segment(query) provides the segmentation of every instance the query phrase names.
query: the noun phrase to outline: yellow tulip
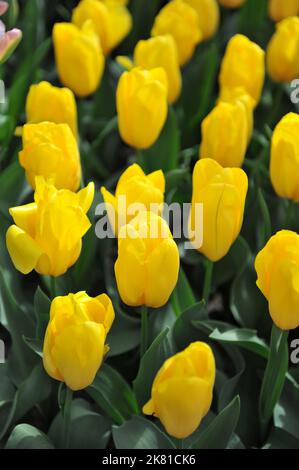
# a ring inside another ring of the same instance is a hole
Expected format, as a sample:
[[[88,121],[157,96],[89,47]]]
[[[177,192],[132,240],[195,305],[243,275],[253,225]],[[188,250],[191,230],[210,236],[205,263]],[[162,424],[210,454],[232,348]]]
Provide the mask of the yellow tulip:
[[[143,407],[143,413],[149,415],[153,415],[159,419],[169,434],[178,439],[183,439],[191,435],[199,426],[203,418],[209,411],[212,401],[215,378],[215,359],[211,348],[205,343],[199,341],[190,344],[184,351],[178,353],[166,360],[158,372],[152,385],[151,398]]]
[[[115,316],[113,306],[109,297],[105,293],[94,298],[90,297],[84,291],[66,296],[57,297],[51,302],[50,318],[45,337],[43,351],[43,362],[45,370],[52,378],[66,383],[69,388],[75,391],[88,387],[93,381],[98,370],[102,363],[104,355],[108,348],[105,344],[107,334],[111,327]]]
[[[294,16],[298,15],[299,11],[299,0],[269,0],[269,15],[273,21],[278,22],[288,17]]]
[[[146,40],[141,40],[138,42],[134,52],[134,64],[145,69],[152,69],[158,67],[163,67],[167,75],[168,83],[168,100],[170,104],[176,101],[180,94],[182,85],[182,81],[176,46],[173,37],[170,35],[165,35],[163,36],[159,36]]]
[[[226,8],[237,8],[241,6],[245,3],[245,0],[218,0],[221,6],[225,7]]]
[[[157,205],[157,212],[161,213],[164,200],[165,184],[164,173],[160,170],[146,175],[138,164],[133,164],[124,171],[118,182],[114,196],[104,187],[100,188],[105,202],[110,205],[110,209],[113,209],[113,214],[110,215],[110,222],[116,234],[121,226],[125,225],[133,219],[136,214],[135,211],[140,209],[137,207],[142,204],[144,211],[150,210],[152,204]],[[130,207],[133,213],[129,214]],[[122,198],[125,198],[123,205]],[[116,218],[120,218],[119,222]],[[108,213],[109,215],[109,206]]]
[[[149,70],[145,70],[138,67],[123,73],[119,81],[117,89],[117,106],[119,130],[122,138],[128,145],[141,149],[149,148],[158,138],[166,121],[168,110],[167,98],[168,94],[167,76],[163,68],[157,68]]]
[[[118,289],[121,298],[124,303],[130,306],[140,306],[144,305],[149,307],[158,308],[166,304],[177,282],[179,269],[179,253],[178,248],[172,237],[171,233],[167,224],[161,217],[151,212],[141,212],[127,225],[122,227],[119,232],[118,245],[118,256],[115,266],[115,272]]]
[[[276,127],[273,133],[271,147],[270,170],[270,175],[272,184],[277,194],[281,197],[290,199],[296,202],[299,202],[299,143],[298,139],[299,131],[299,115],[294,113],[290,113],[283,117]]]
[[[197,249],[209,259],[215,262],[224,257],[228,252],[238,236],[242,227],[244,211],[245,201],[248,188],[248,179],[246,174],[242,169],[236,168],[222,168],[215,160],[209,159],[198,160],[194,168],[193,177],[193,188],[192,203],[189,221],[189,230],[191,242],[194,241],[194,234],[202,233],[203,245]],[[199,227],[196,221],[196,204],[203,204],[203,225]]]
[[[206,118],[202,121],[202,141],[200,147],[200,158],[213,158],[220,164],[225,167],[241,167],[244,160],[247,148],[249,129],[248,116],[246,107],[243,102],[239,101],[233,102],[226,102],[220,101]]]
[[[268,73],[272,80],[279,82],[288,82],[299,77],[299,63],[298,59],[299,51],[299,17],[290,17],[283,20],[276,25],[276,31],[273,35],[267,47],[267,67]]]
[[[299,235],[293,231],[283,230],[272,236],[265,246],[258,254],[255,261],[255,267],[257,274],[257,285],[268,301],[270,314],[275,325],[283,330],[296,329],[299,325]]]
[[[85,0],[81,0],[78,5],[73,11],[72,22],[80,28],[87,20],[91,20],[100,41],[104,54],[106,55],[120,43],[129,33],[132,27],[132,19],[130,14],[126,7],[119,2],[113,1]]]
[[[180,65],[183,65],[190,60],[194,52],[196,45],[202,40],[203,36],[200,28],[198,16],[195,10],[189,5],[182,0],[172,0],[163,7],[158,14],[155,20],[151,33],[152,36],[158,36],[168,34],[172,35],[175,41],[177,47]]]
[[[31,86],[26,101],[26,107],[27,121],[30,123],[38,123],[46,121],[58,124],[64,123],[69,125],[75,137],[77,138],[77,110],[75,98],[73,92],[67,88],[58,88],[45,81]]]
[[[42,122],[37,124],[26,124],[23,128],[23,148],[19,155],[19,159],[21,166],[25,169],[27,179],[30,185],[35,189],[35,176],[43,176],[45,180],[49,180],[55,185],[57,189],[68,189],[75,192],[80,186],[81,170],[80,157],[77,142],[70,128],[67,124],[55,124],[51,122]]]
[[[75,93],[78,97],[85,97],[95,92],[100,84],[104,68],[105,61],[99,40],[90,21],[84,23],[81,29],[70,23],[55,23],[53,31],[53,36],[56,64],[61,82]]]
[[[237,34],[231,38],[227,46],[225,54],[222,62],[219,80],[220,80],[220,89],[228,88],[243,87],[246,91],[257,103],[259,102],[263,87],[265,75],[265,68],[264,51],[255,43],[251,41],[245,36],[240,34]]]
[[[81,251],[81,239],[91,226],[90,222],[86,214],[92,203],[94,195],[94,183],[90,184],[76,194],[68,190],[58,190],[53,186],[46,183],[42,177],[38,177],[36,181],[35,202],[22,206],[11,208],[10,212],[15,224],[9,227],[6,236],[7,248],[13,263],[17,270],[24,274],[28,274],[33,270],[45,275],[59,276],[65,273],[77,260]]]
[[[215,35],[217,31],[219,26],[220,14],[219,8],[217,0],[183,0],[187,3],[194,8],[198,15],[200,29],[203,35],[203,39],[208,39]]]
[[[247,117],[248,137],[248,144],[250,141],[253,133],[254,123],[254,110],[256,103],[254,99],[241,87],[234,88],[224,88],[221,92],[220,99],[219,97],[219,102],[224,102],[234,104],[240,101],[245,107]]]

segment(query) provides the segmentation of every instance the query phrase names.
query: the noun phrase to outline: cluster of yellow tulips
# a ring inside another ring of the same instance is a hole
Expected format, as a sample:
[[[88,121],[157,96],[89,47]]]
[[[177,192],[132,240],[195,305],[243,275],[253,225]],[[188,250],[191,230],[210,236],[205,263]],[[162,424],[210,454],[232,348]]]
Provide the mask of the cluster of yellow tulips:
[[[25,275],[34,270],[39,274],[55,277],[63,275],[79,258],[84,236],[91,227],[88,212],[93,203],[95,187],[93,181],[83,188],[75,96],[88,97],[99,87],[105,66],[105,58],[130,32],[132,21],[126,0],[81,0],[73,12],[71,22],[54,24],[53,37],[57,69],[61,82],[66,88],[58,88],[44,81],[31,86],[26,103],[27,122],[22,129],[22,149],[19,154],[19,161],[34,192],[34,202],[9,209],[13,222],[6,234],[7,248],[15,268]],[[255,109],[260,102],[266,71],[273,80],[286,83],[299,76],[299,1],[273,1],[269,2],[269,14],[278,24],[266,51],[243,35],[237,34],[229,40],[222,62],[219,77],[219,97],[216,105],[202,122],[199,158],[193,170],[193,190],[189,226],[190,234],[199,229],[195,223],[196,204],[203,204],[202,246],[197,250],[207,258],[209,265],[220,260],[228,253],[241,231],[248,187],[248,177],[241,168],[253,133]],[[170,0],[160,11],[154,21],[150,38],[138,41],[131,58],[121,56],[116,59],[124,69],[117,86],[116,103],[120,136],[126,144],[136,149],[147,149],[156,142],[166,122],[169,106],[178,100],[182,87],[181,68],[191,59],[197,45],[217,33],[220,15],[219,5],[229,8],[238,8],[245,0]],[[102,186],[101,191],[106,203],[119,210],[119,198],[125,195],[127,204],[123,209],[122,224],[112,226],[118,240],[118,255],[114,269],[119,294],[123,303],[131,307],[160,308],[167,303],[177,283],[180,265],[179,249],[161,212],[165,194],[165,175],[161,169],[146,175],[138,164],[134,163],[123,172],[118,181],[114,195]],[[107,337],[115,316],[111,299],[105,293],[91,298],[85,291],[53,298],[43,351],[43,363],[48,374],[75,391],[89,387],[109,350]],[[193,433],[210,409],[215,379],[215,359],[211,347],[199,340],[168,359],[159,370],[152,385],[151,398],[143,407],[143,413],[159,418],[169,435],[182,439]],[[274,323],[284,331],[299,326],[299,235],[284,229],[272,237],[256,257],[257,285],[269,302],[269,310]],[[299,202],[299,115],[290,112],[279,122],[272,135],[270,170],[272,185],[278,196]],[[127,213],[128,205],[142,203],[146,210],[132,217]],[[152,240],[151,228],[155,223],[160,234]],[[158,213],[150,212],[153,202],[159,206]]]

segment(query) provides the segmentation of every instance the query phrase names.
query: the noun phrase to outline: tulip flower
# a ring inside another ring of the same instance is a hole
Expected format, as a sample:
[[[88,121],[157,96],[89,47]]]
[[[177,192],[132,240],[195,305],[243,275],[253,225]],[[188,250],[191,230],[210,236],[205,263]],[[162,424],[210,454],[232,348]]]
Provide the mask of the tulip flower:
[[[153,210],[153,204],[157,205],[158,213],[161,213],[164,200],[165,182],[164,173],[160,170],[146,175],[138,164],[133,164],[124,171],[119,180],[116,188],[115,197],[104,187],[100,188],[105,202],[110,205],[110,209],[113,209],[113,214],[110,215],[111,224],[116,234],[121,227],[125,225],[136,216],[135,210],[142,204],[143,211]],[[122,204],[122,198],[124,198],[124,204]],[[129,215],[129,209],[133,211]],[[109,206],[108,213],[109,215]]]
[[[176,45],[172,36],[170,35],[165,35],[163,36],[159,36],[146,40],[141,40],[138,42],[134,52],[134,64],[145,69],[152,69],[158,67],[162,67],[166,72],[168,83],[168,102],[173,103],[177,100],[180,94],[182,85],[182,79],[180,70]]]
[[[299,17],[290,17],[283,20],[276,25],[276,31],[273,35],[267,47],[267,67],[268,73],[272,80],[279,82],[286,83],[298,78],[299,72],[299,64],[298,60],[299,50]]]
[[[155,20],[151,33],[152,36],[158,36],[168,34],[172,35],[175,41],[177,47],[180,65],[183,65],[190,60],[198,43],[202,40],[203,36],[200,27],[198,15],[194,9],[182,0],[172,0],[163,7],[158,14]]]
[[[255,100],[241,87],[234,88],[224,88],[221,92],[219,102],[224,102],[233,104],[238,102],[242,103],[245,107],[247,117],[248,139],[248,144],[250,141],[253,133],[254,123],[254,119],[253,115],[256,104]]]
[[[8,9],[9,8],[9,4],[5,1],[0,1],[0,16],[4,15]]]
[[[11,55],[18,45],[22,38],[22,31],[16,28],[6,32],[5,24],[0,20],[0,65],[4,63]],[[0,1],[0,16],[2,16],[7,10],[9,6],[7,2],[3,1]]]
[[[73,92],[69,89],[56,87],[45,81],[31,86],[26,101],[26,107],[27,121],[30,123],[38,123],[46,121],[58,124],[68,124],[77,139],[77,108],[75,98]]]
[[[236,168],[222,168],[215,160],[209,159],[202,159],[197,162],[194,168],[193,175],[193,188],[192,203],[189,221],[189,230],[191,242],[194,240],[194,234],[199,231],[202,231],[203,237],[203,245],[197,249],[202,253],[211,261],[218,261],[226,255],[237,238],[242,227],[244,211],[245,201],[248,188],[248,181],[246,173],[242,169]],[[196,226],[196,204],[203,204],[203,223],[201,227]]]
[[[122,138],[128,145],[141,149],[149,148],[158,138],[166,121],[168,110],[167,98],[168,94],[167,76],[163,68],[157,68],[149,70],[145,70],[138,67],[123,73],[119,81],[117,89],[117,106],[119,130]]]
[[[238,8],[240,7],[244,4],[246,0],[218,0],[221,6],[225,7],[226,8]]]
[[[217,31],[219,26],[220,14],[219,8],[217,0],[183,0],[188,4],[195,9],[198,15],[199,25],[203,36],[203,40],[208,39],[215,35]]]
[[[275,22],[279,22],[288,17],[295,16],[299,14],[299,0],[269,0],[268,4],[269,14],[270,18]]]
[[[299,126],[299,115],[295,113],[289,113],[279,122],[274,131],[272,136],[270,166],[270,175],[272,184],[276,192],[280,197],[287,198],[296,202],[299,202],[299,144],[298,140]]]
[[[53,31],[53,38],[57,69],[62,83],[73,91],[78,97],[85,97],[95,92],[100,84],[104,68],[105,60],[102,51],[99,39],[95,32],[93,25],[91,21],[87,21],[83,24],[81,29],[70,23],[55,23]]]
[[[255,261],[255,267],[257,274],[257,285],[267,300],[269,305],[269,311],[272,319],[276,326],[283,330],[296,329],[299,325],[299,289],[297,284],[299,277],[299,234],[288,230],[281,230],[271,237],[264,248],[258,254]]]
[[[255,43],[251,41],[245,36],[240,34],[237,34],[231,38],[227,46],[225,54],[221,65],[221,69],[219,78],[220,84],[220,89],[228,88],[243,87],[250,96],[258,103],[262,92],[264,82],[265,74],[264,51]]]
[[[53,186],[46,183],[42,177],[38,177],[36,181],[35,202],[23,206],[11,208],[10,212],[15,224],[9,227],[6,236],[7,248],[14,265],[22,274],[27,274],[34,270],[43,275],[59,276],[65,273],[78,259],[81,251],[81,239],[91,226],[90,222],[86,214],[92,203],[94,195],[94,183],[90,184],[76,194],[68,190],[58,190]]]
[[[135,218],[130,221],[128,225],[122,227],[119,232],[118,245],[118,256],[115,266],[115,272],[118,289],[121,298],[124,303],[130,306],[144,306],[158,308],[166,304],[177,282],[179,269],[179,253],[178,248],[172,237],[171,233],[167,224],[161,217],[151,212],[140,212]]]
[[[200,158],[213,158],[220,164],[225,167],[241,167],[243,163],[246,154],[249,132],[249,126],[247,110],[243,102],[239,101],[233,102],[226,102],[220,101],[206,118],[202,122],[202,141],[200,147]]]
[[[51,181],[54,186],[58,189],[68,189],[75,192],[80,186],[81,170],[80,157],[77,142],[70,128],[67,124],[55,124],[51,122],[43,122],[38,124],[26,124],[23,128],[23,148],[19,155],[19,159],[21,166],[25,169],[27,179],[30,185],[35,189],[35,180],[36,176],[43,176],[46,181]]]
[[[101,43],[102,48],[105,55],[109,54],[128,34],[132,27],[132,19],[130,14],[126,7],[119,2],[113,1],[85,0],[81,0],[78,5],[73,11],[72,22],[79,27],[81,27],[88,20],[92,21],[94,28]]]
[[[105,294],[92,298],[84,292],[80,292],[56,298],[52,301],[50,312],[50,318],[45,337],[43,351],[43,362],[45,370],[52,378],[65,383],[71,390],[76,391],[86,388],[92,383],[98,370],[102,363],[104,355],[108,348],[105,344],[106,338],[114,320],[115,315],[112,303],[109,297]]]
[[[169,434],[178,439],[183,439],[191,435],[199,426],[203,418],[209,411],[212,401],[215,378],[215,360],[212,349],[205,343],[199,341],[190,344],[184,351],[178,353],[166,360],[158,372],[152,385],[151,398],[143,407],[143,413],[147,415],[153,415],[159,419]]]

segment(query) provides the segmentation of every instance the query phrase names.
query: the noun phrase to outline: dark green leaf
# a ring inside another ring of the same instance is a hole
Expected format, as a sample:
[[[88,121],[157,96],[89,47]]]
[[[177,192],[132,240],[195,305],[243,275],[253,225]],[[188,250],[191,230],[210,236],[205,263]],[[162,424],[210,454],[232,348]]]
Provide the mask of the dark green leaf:
[[[36,428],[28,424],[18,424],[13,430],[10,436],[6,445],[6,449],[54,449],[54,447],[46,435]]]

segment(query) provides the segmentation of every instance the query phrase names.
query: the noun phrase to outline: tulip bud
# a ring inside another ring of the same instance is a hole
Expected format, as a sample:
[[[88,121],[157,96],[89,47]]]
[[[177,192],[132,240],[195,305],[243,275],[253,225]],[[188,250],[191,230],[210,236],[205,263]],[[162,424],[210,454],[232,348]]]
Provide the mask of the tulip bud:
[[[164,200],[165,182],[164,174],[160,169],[146,176],[139,165],[133,164],[124,171],[118,182],[114,196],[102,186],[101,191],[105,202],[113,207],[113,212],[110,216],[110,221],[113,229],[117,234],[121,226],[130,222],[136,215],[136,210],[138,210],[141,204],[143,207],[143,211],[147,211],[152,210],[153,204],[157,205],[157,212],[161,213]],[[116,216],[120,220],[116,221]],[[119,222],[120,226],[116,223]],[[108,212],[109,215],[109,207]]]
[[[8,9],[9,5],[6,1],[2,1],[2,0],[0,2],[0,16],[4,15]]]
[[[200,28],[198,16],[195,10],[189,5],[182,0],[172,0],[163,7],[158,14],[155,20],[151,33],[152,36],[158,36],[168,34],[172,35],[175,41],[177,47],[180,66],[183,65],[190,60],[194,52],[196,45],[201,41],[203,36]]]
[[[132,19],[130,14],[126,7],[115,1],[81,0],[78,5],[73,11],[72,22],[80,28],[87,20],[91,20],[96,33],[101,43],[104,54],[106,55],[120,43],[129,33],[132,27]]]
[[[149,148],[158,138],[166,121],[168,110],[167,97],[168,93],[167,76],[163,68],[157,68],[149,70],[144,70],[140,68],[134,68],[131,70],[123,73],[119,81],[117,89],[117,106],[119,130],[122,138],[128,145],[141,149]]]
[[[41,82],[31,86],[26,101],[26,107],[27,121],[31,123],[52,122],[58,124],[68,124],[77,139],[77,110],[75,98],[72,91],[67,88],[58,88],[45,81]]]
[[[95,33],[91,22],[85,22],[81,29],[70,23],[55,23],[53,31],[53,35],[56,63],[61,82],[73,91],[78,97],[85,97],[95,92],[100,84],[104,68],[105,61],[99,40]]]
[[[202,121],[202,141],[200,147],[200,158],[213,158],[220,164],[225,167],[241,167],[244,160],[247,148],[249,129],[248,116],[246,108],[243,102],[239,101],[230,103],[220,101],[206,118]]]
[[[243,87],[246,92],[258,103],[260,99],[265,76],[264,51],[255,43],[249,40],[247,37],[240,34],[237,34],[231,38],[227,46],[226,51],[221,65],[220,78],[219,76],[221,90],[228,88]]]
[[[22,38],[22,31],[16,28],[9,31],[5,32],[5,28],[2,22],[0,20],[0,65],[4,63],[12,54],[18,45]]]
[[[76,391],[86,388],[92,383],[98,370],[102,363],[104,355],[108,348],[105,344],[107,334],[111,327],[115,316],[113,306],[109,297],[105,293],[94,298],[90,297],[84,291],[66,296],[57,297],[51,302],[50,319],[46,332],[43,350],[43,362],[45,370],[52,378],[66,383],[69,388]]]
[[[279,82],[289,82],[299,77],[299,63],[298,59],[299,51],[299,17],[290,17],[283,20],[276,25],[276,31],[273,35],[267,47],[267,67],[268,73],[272,80]]]
[[[221,92],[219,102],[224,102],[234,104],[240,102],[245,106],[246,113],[247,117],[248,139],[248,144],[250,141],[253,133],[254,123],[254,119],[253,115],[256,104],[255,100],[249,95],[247,93],[242,87],[238,87],[234,88],[224,88]]]
[[[195,237],[203,239],[203,244],[198,250],[206,256],[210,261],[218,261],[226,255],[237,238],[242,227],[245,201],[248,188],[248,181],[246,173],[242,169],[236,168],[222,168],[215,160],[209,159],[198,160],[194,168],[193,175],[193,188],[192,203],[189,221],[189,230],[191,243],[195,238],[194,234],[202,230],[202,237]],[[196,223],[196,204],[203,204],[203,224],[199,227]]]
[[[58,190],[52,185],[45,183],[42,177],[38,177],[36,181],[35,202],[23,206],[11,208],[10,213],[16,225],[9,226],[6,236],[7,248],[15,268],[25,275],[34,270],[43,275],[61,276],[78,260],[81,250],[81,239],[91,226],[90,222],[86,214],[92,203],[94,195],[94,183],[90,184],[76,194],[68,190]]]
[[[118,289],[121,298],[124,303],[130,306],[140,306],[144,305],[149,307],[158,308],[166,304],[177,282],[179,269],[179,253],[178,248],[172,237],[171,233],[167,224],[161,217],[151,212],[141,212],[127,225],[122,227],[119,232],[118,245],[118,256],[115,266],[115,272]]]
[[[225,7],[226,8],[237,8],[241,6],[245,3],[245,0],[218,0],[221,6]]]
[[[204,39],[208,39],[215,35],[217,31],[219,26],[220,14],[219,8],[217,0],[183,0],[187,3],[194,8],[198,15],[199,25],[201,31]]]
[[[290,199],[296,202],[299,202],[299,164],[298,158],[299,152],[299,143],[298,139],[299,127],[299,115],[294,113],[289,113],[279,122],[274,131],[272,136],[270,166],[270,175],[272,184],[277,194],[281,197]]]
[[[199,426],[203,418],[209,411],[212,401],[215,378],[215,359],[211,348],[205,343],[199,341],[190,344],[184,351],[178,353],[166,360],[158,372],[152,385],[151,398],[143,407],[143,413],[147,415],[153,415],[159,419],[169,434],[178,439],[183,439],[191,435]]]
[[[272,20],[276,22],[282,21],[284,19],[288,17],[295,16],[299,14],[299,0],[269,0],[269,15]]]
[[[50,181],[58,189],[68,189],[75,192],[80,186],[81,170],[80,157],[76,139],[67,124],[56,124],[49,122],[43,122],[38,124],[26,124],[23,128],[23,149],[19,154],[19,159],[21,166],[25,169],[28,182],[35,189],[35,176],[43,176],[46,181]]]
[[[299,288],[297,284],[298,280],[299,266],[299,235],[293,231],[283,230],[272,236],[265,246],[258,254],[255,261],[255,267],[257,274],[257,285],[268,301],[270,314],[275,325],[283,330],[296,329],[299,325]]]
[[[168,81],[168,99],[169,103],[174,103],[180,95],[182,84],[181,72],[178,60],[178,55],[176,46],[173,37],[169,35],[162,36],[158,36],[147,40],[140,40],[137,45],[134,52],[134,64],[145,69],[152,69],[158,67],[164,68]]]

